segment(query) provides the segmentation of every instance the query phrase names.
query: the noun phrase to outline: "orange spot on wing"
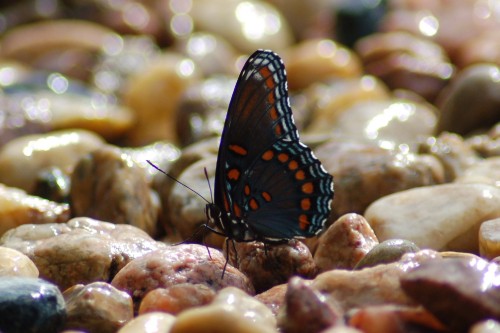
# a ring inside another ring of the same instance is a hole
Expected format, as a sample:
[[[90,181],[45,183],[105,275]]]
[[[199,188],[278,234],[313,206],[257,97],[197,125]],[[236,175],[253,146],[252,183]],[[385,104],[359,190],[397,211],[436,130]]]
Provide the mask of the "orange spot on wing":
[[[298,166],[299,166],[297,161],[293,160],[289,162],[288,167],[290,170],[294,170],[298,168]]]
[[[278,119],[279,115],[275,107],[274,107],[270,109],[270,116],[272,120],[274,120]]]
[[[241,218],[241,209],[235,202],[233,205],[233,211],[236,217]]]
[[[259,71],[262,76],[267,78],[265,81],[267,87],[270,88],[274,88],[275,84],[271,71],[266,67],[264,67],[259,70]]]
[[[272,150],[268,150],[264,152],[261,157],[262,157],[262,159],[267,161],[271,160],[274,156],[274,152]]]
[[[284,163],[289,160],[289,155],[285,153],[280,153],[278,156],[278,160],[283,163]]]
[[[227,174],[228,179],[233,180],[238,180],[240,176],[240,171],[238,169],[232,168],[234,169],[229,170]]]
[[[279,124],[277,124],[274,129],[275,133],[277,136],[281,136],[283,132],[283,129],[281,125]]]
[[[244,156],[248,154],[248,151],[244,148],[242,146],[236,145],[229,145],[228,148],[233,152],[239,155]]]
[[[226,194],[224,192],[223,197],[223,202],[225,210],[225,211],[229,211],[230,207],[229,206],[229,202]]]
[[[299,226],[301,230],[306,230],[310,224],[310,222],[305,214],[301,214],[299,217]]]
[[[250,193],[250,189],[249,185],[245,185],[244,190],[244,194],[248,196]]]
[[[312,183],[311,182],[307,182],[302,185],[301,189],[303,193],[309,194],[313,193],[314,189],[314,187]]]
[[[264,199],[266,202],[270,202],[272,199],[271,195],[267,192],[262,192],[261,194]]]
[[[310,198],[305,198],[301,200],[301,206],[302,210],[306,211],[309,210],[310,210],[311,206],[311,202]]]
[[[250,198],[249,204],[250,208],[255,211],[256,210],[259,208],[258,202],[253,198],[251,200]]]
[[[298,180],[304,180],[305,178],[305,172],[302,170],[300,170],[295,173],[295,178]]]

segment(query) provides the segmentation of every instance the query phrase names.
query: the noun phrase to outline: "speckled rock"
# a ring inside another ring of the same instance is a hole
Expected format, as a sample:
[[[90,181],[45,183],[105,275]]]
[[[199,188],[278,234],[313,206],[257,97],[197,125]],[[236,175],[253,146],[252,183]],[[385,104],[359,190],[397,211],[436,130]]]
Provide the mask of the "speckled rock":
[[[2,222],[0,225],[0,236],[12,229],[25,224],[37,224],[67,222],[70,217],[70,208],[68,204],[62,204],[44,199],[36,196],[29,195],[24,191],[17,188],[4,186],[0,182],[0,219]]]
[[[277,315],[284,304],[285,295],[287,290],[288,284],[282,284],[273,287],[261,293],[256,295],[255,298],[267,306],[273,313],[273,314]]]
[[[57,167],[65,173],[69,175],[72,171],[74,166],[81,157],[104,144],[102,138],[91,132],[82,130],[69,130],[63,131],[52,132],[45,134],[24,136],[11,141],[0,149],[0,182],[6,185],[20,188],[30,192],[32,191],[38,174],[42,170],[51,167]]]
[[[285,283],[291,276],[298,275],[304,277],[314,277],[316,273],[317,269],[313,259],[311,253],[306,245],[300,241],[296,240],[290,240],[287,244],[273,245],[265,245],[260,242],[235,242],[234,247],[230,244],[223,250],[228,251],[229,262],[247,276],[255,288],[256,292],[261,292],[281,283]]]
[[[323,294],[336,300],[340,306],[342,310],[347,311],[354,308],[363,307],[371,305],[391,304],[402,305],[414,305],[415,303],[404,293],[399,284],[400,278],[407,271],[409,267],[415,267],[426,261],[439,260],[440,255],[433,251],[426,250],[405,255],[400,261],[389,264],[384,264],[373,267],[353,271],[343,270],[332,270],[319,274],[312,282],[311,287],[317,289]]]
[[[359,261],[355,267],[355,269],[361,269],[367,267],[372,267],[381,264],[389,263],[397,261],[406,253],[414,253],[420,250],[414,243],[406,240],[396,239],[391,239],[383,242],[375,246]]]
[[[324,272],[333,269],[352,269],[372,248],[378,244],[378,240],[371,227],[363,216],[357,214],[351,213],[342,216],[336,221],[321,235],[314,255],[314,259],[320,272]]]
[[[407,294],[426,308],[444,323],[450,330],[458,332],[466,332],[474,324],[486,319],[500,319],[500,286],[497,282],[500,278],[500,266],[480,259],[467,260],[455,258],[451,259],[431,261],[424,263],[401,276],[401,286]]]
[[[129,156],[116,147],[108,146],[96,150],[82,158],[76,165],[71,177],[71,205],[72,213],[76,216],[85,216],[118,224],[130,224],[143,230],[153,237],[159,234],[157,226],[158,208],[154,203],[154,198],[143,172],[134,164],[130,160]]]
[[[500,257],[500,217],[495,219],[489,220],[482,223],[479,229],[479,252],[483,258],[490,260],[496,257]]]
[[[62,294],[56,286],[40,279],[19,277],[4,276],[0,278],[0,330],[5,333],[16,332],[25,332],[56,333],[60,331],[65,320],[66,314],[65,304]]]
[[[117,225],[88,218],[74,218],[67,223],[35,225],[24,225],[11,230],[0,238],[0,245],[18,250],[28,256],[35,264],[40,272],[40,276],[57,284],[62,290],[79,283],[84,284],[97,281],[110,281],[118,271],[133,259],[165,246],[155,241],[143,231],[135,227],[127,225]]]
[[[169,246],[135,259],[117,273],[112,282],[113,286],[130,294],[137,308],[139,304],[149,291],[158,288],[167,288],[182,283],[203,284],[216,291],[228,286],[235,286],[249,293],[254,294],[253,287],[247,278],[231,265],[227,265],[223,278],[222,274],[226,261],[221,252],[215,249],[210,249],[210,254],[205,246],[194,244],[180,244],[182,245]]]
[[[159,333],[170,332],[170,329],[173,324],[175,320],[174,316],[170,314],[161,312],[154,312],[140,315],[136,317],[130,321],[117,332],[120,333]]]
[[[381,198],[368,207],[365,213],[365,217],[369,222],[378,238],[382,241],[395,238],[404,239],[414,242],[419,248],[429,248],[437,250],[450,250],[477,253],[479,249],[478,242],[478,231],[482,222],[500,216],[500,208],[498,204],[500,197],[500,190],[496,187],[479,184],[453,184],[438,185],[421,187],[400,192]]]
[[[449,89],[445,90],[438,103],[441,113],[437,128],[438,133],[442,131],[448,131],[464,135],[477,130],[489,128],[500,121],[500,116],[498,110],[500,103],[499,93],[500,87],[500,67],[490,64],[477,64],[469,67],[460,73],[452,83]]]
[[[126,293],[118,290],[109,284],[104,282],[96,282],[86,285],[76,285],[64,291],[63,295],[65,300],[67,313],[67,318],[65,326],[68,329],[77,329],[92,332],[113,333],[127,322],[133,318],[133,306],[131,297]]]
[[[343,313],[337,305],[334,300],[329,300],[317,290],[311,287],[310,283],[297,277],[292,277],[288,283],[287,291],[285,297],[285,311],[281,312],[278,318],[278,325],[281,331],[288,333],[303,332],[309,332],[314,333],[321,332],[328,327],[342,325],[344,321],[343,318]]]
[[[276,332],[276,320],[271,311],[258,301],[247,295],[242,291],[233,287],[222,289],[211,305],[185,311],[178,316],[170,331],[172,333],[195,332],[211,332],[215,331],[223,333],[228,332],[242,333],[247,332],[269,333]]]
[[[187,309],[209,304],[215,296],[215,291],[211,288],[203,284],[180,283],[166,288],[156,288],[147,293],[140,304],[139,310],[139,314],[159,311],[176,315]]]
[[[22,253],[16,250],[10,248],[4,247],[0,247],[0,276],[16,276],[30,278],[36,278],[39,276],[39,272],[32,260]]]
[[[444,179],[442,165],[432,156],[386,150],[378,147],[368,146],[364,144],[342,143],[332,141],[322,145],[315,150],[316,156],[321,160],[324,167],[335,177],[335,191],[342,194],[334,197],[332,208],[333,216],[338,217],[348,213],[355,213],[362,214],[369,205],[376,200],[386,195],[415,187],[442,183]]]

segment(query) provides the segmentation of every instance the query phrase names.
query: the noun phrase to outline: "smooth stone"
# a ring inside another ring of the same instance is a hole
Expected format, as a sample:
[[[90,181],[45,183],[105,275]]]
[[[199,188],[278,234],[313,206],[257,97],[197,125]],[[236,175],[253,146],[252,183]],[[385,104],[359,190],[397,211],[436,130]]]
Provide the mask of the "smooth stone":
[[[314,332],[320,332],[329,327],[343,324],[343,313],[335,302],[328,299],[317,290],[310,286],[310,281],[306,281],[298,277],[292,277],[288,283],[287,291],[285,295],[285,305],[284,310],[278,316],[278,325],[281,331],[289,333]]]
[[[181,283],[165,288],[156,288],[147,293],[141,302],[138,313],[140,314],[159,311],[171,314],[176,315],[190,308],[206,305],[212,302],[216,294],[212,288],[202,284]]]
[[[0,246],[0,276],[16,276],[30,278],[36,278],[40,275],[38,269],[32,260],[24,254],[16,250],[6,247]]]
[[[32,332],[55,333],[59,332],[64,324],[66,316],[65,302],[61,293],[56,286],[46,281],[40,279],[8,276],[4,276],[0,278],[0,331],[7,333],[12,332]]]
[[[69,220],[71,212],[68,204],[62,204],[27,194],[24,190],[12,187],[7,187],[0,183],[0,219],[2,222],[0,225],[0,237],[10,230],[23,225],[32,224],[59,223],[65,222]]]
[[[380,264],[384,264],[394,262],[399,260],[404,254],[409,253],[414,253],[420,251],[419,247],[410,241],[398,239],[389,239],[379,244],[374,247],[359,261],[355,267],[355,269],[362,269],[366,267],[372,267]]]
[[[470,333],[500,333],[500,323],[498,320],[488,319],[477,323],[472,326],[469,332]]]
[[[288,85],[291,90],[299,90],[304,89],[317,82],[322,82],[334,79],[349,78],[355,78],[361,76],[363,72],[360,60],[354,52],[330,39],[309,39],[291,47],[283,54],[288,80]]]
[[[500,105],[500,68],[492,64],[478,64],[469,67],[460,72],[458,76],[454,79],[449,88],[443,92],[438,103],[440,110],[440,117],[436,128],[437,132],[447,131],[465,135],[477,130],[490,128],[500,120],[498,113]]]
[[[97,281],[110,281],[120,269],[132,260],[145,254],[166,246],[154,240],[142,230],[129,225],[117,225],[84,217],[76,217],[65,223],[49,223],[40,225],[28,224],[10,230],[0,238],[0,245],[18,250],[28,256],[36,265],[40,272],[40,276],[55,283],[63,290],[80,283],[85,284]]]
[[[33,191],[36,179],[40,171],[50,167],[57,167],[65,173],[69,175],[72,171],[74,166],[81,157],[104,144],[103,139],[91,132],[83,130],[67,130],[63,131],[56,131],[38,135],[31,135],[20,137],[11,141],[4,146],[0,148],[0,182],[8,186],[17,187],[29,192]]]
[[[480,160],[464,170],[462,174],[454,180],[454,182],[461,183],[477,183],[486,184],[498,187],[500,187],[500,155],[495,157],[490,157],[483,160]]]
[[[311,287],[317,290],[322,294],[335,300],[339,305],[341,310],[347,312],[352,309],[374,305],[392,304],[401,305],[415,305],[414,301],[405,294],[400,286],[400,277],[404,275],[409,268],[416,267],[429,260],[442,260],[438,253],[427,250],[416,253],[410,253],[403,256],[400,261],[387,264],[383,264],[359,270],[351,270],[335,269],[319,274],[312,282]],[[279,305],[279,297],[285,297],[282,295],[276,295],[272,303],[267,303]]]
[[[226,265],[226,260],[221,251],[198,244],[180,244],[172,246],[168,246],[142,256],[133,260],[116,274],[111,283],[117,288],[126,292],[133,297],[135,308],[138,309],[140,303],[147,293],[156,288],[168,288],[181,283],[203,284],[216,291],[229,286],[235,286],[251,294],[255,293],[254,289],[247,277],[231,265]]]
[[[161,232],[156,224],[159,208],[155,204],[153,195],[144,173],[138,166],[131,162],[129,156],[116,146],[105,146],[95,150],[81,159],[75,166],[71,179],[70,199],[72,214],[76,216],[89,216],[97,220],[107,221],[117,224],[128,224],[140,228],[154,238]]]
[[[421,304],[432,313],[452,331],[459,332],[467,332],[472,325],[486,319],[500,319],[500,311],[500,266],[493,264],[481,259],[474,259],[470,260],[457,258],[424,262],[420,266],[410,270],[401,277],[401,286],[405,292],[416,301]]]
[[[392,151],[364,144],[344,142],[337,142],[332,140],[316,148],[315,153],[327,171],[334,176],[336,193],[342,193],[334,196],[332,207],[332,215],[337,218],[345,214],[352,213],[363,214],[368,206],[376,200],[387,195],[411,188],[439,184],[444,182],[444,170],[438,159],[429,155],[398,151]]]
[[[457,51],[457,55],[454,60],[457,65],[461,68],[466,68],[475,64],[484,63],[494,64],[500,67],[500,42],[497,37],[496,31],[494,30],[489,31],[487,30],[477,36],[476,37],[466,41],[460,45]]]
[[[197,80],[200,74],[193,61],[179,54],[172,52],[167,52],[151,61],[143,70],[130,76],[124,94],[124,104],[134,112],[135,124],[127,135],[127,143],[132,146],[138,146],[164,140],[176,143],[177,139],[175,124],[177,106],[184,91]]]
[[[92,332],[114,333],[122,326],[133,318],[133,306],[131,297],[126,293],[118,290],[109,284],[104,282],[96,282],[85,285],[76,285],[64,291],[63,295],[65,300],[67,312],[67,319],[65,325],[66,329],[75,329]]]
[[[195,26],[198,31],[206,31],[222,37],[239,50],[249,54],[253,52],[257,49],[266,49],[281,50],[292,44],[293,40],[292,33],[287,21],[283,17],[281,13],[270,3],[258,0],[248,1],[234,0],[230,1],[222,0],[196,0],[188,13],[191,17]]]
[[[417,103],[409,100],[401,99],[389,99],[391,100],[361,101],[346,109],[338,115],[331,124],[330,129],[330,133],[335,140],[348,141],[377,145],[386,149],[395,149],[402,144],[413,148],[421,141],[422,137],[427,137],[434,134],[437,121],[436,110],[429,104]]]
[[[486,259],[491,260],[495,258],[500,256],[500,217],[495,219],[489,220],[482,223],[479,229],[479,252],[481,256]]]
[[[374,247],[378,244],[378,240],[371,227],[363,216],[354,213],[350,213],[342,216],[331,225],[326,231],[321,234],[316,250],[314,254],[314,259],[320,272],[324,272],[333,269],[352,269]]]
[[[479,184],[456,184],[452,183],[411,189],[389,195],[377,200],[367,208],[365,215],[380,241],[398,238],[414,242],[419,248],[429,248],[437,250],[448,250],[477,253],[479,249],[478,240],[478,231],[482,222],[500,216],[500,208],[498,204],[500,197],[500,190],[495,187]]]
[[[140,315],[136,317],[119,329],[117,333],[162,333],[169,332],[173,324],[176,319],[176,317],[170,314],[161,312],[153,312]]]
[[[310,250],[304,243],[298,240],[291,240],[284,244],[265,244],[261,242],[235,242],[233,247],[231,244],[225,243],[223,250],[229,259],[229,263],[238,269],[249,278],[257,293],[261,292],[279,284],[286,283],[291,277],[296,275],[308,278],[314,277],[317,273],[317,269]]]
[[[229,287],[221,290],[211,305],[187,310],[179,314],[169,333],[198,332],[224,332],[247,333],[254,332],[258,333],[277,332],[276,327],[276,319],[269,309],[258,301],[238,289]]]

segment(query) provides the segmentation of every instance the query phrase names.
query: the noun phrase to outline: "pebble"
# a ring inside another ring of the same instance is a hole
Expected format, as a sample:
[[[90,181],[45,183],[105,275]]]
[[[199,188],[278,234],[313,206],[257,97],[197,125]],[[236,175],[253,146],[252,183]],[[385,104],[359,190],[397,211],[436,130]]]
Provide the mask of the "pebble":
[[[0,277],[0,331],[7,333],[14,332],[32,332],[55,333],[60,332],[65,321],[66,314],[65,303],[62,294],[56,286],[44,280],[33,278],[6,276]]]
[[[140,315],[134,318],[117,331],[120,333],[162,333],[169,332],[176,318],[176,317],[170,314],[161,312],[153,312]]]
[[[276,319],[269,309],[258,301],[236,288],[232,287],[228,287],[220,291],[211,305],[192,309],[185,311],[178,316],[169,333],[200,332],[230,332],[239,333],[254,332],[258,333],[277,332],[276,325]]]
[[[8,187],[0,183],[0,219],[2,222],[0,225],[0,236],[12,229],[22,225],[31,224],[38,224],[66,222],[70,217],[70,208],[68,204],[62,204],[37,197],[28,194],[23,190],[13,187]]]
[[[147,293],[141,302],[138,313],[141,314],[159,311],[176,315],[187,309],[209,304],[214,298],[216,294],[213,289],[203,284],[179,283],[166,288],[156,288]]]
[[[465,259],[455,258],[442,260],[425,262],[401,276],[401,286],[408,295],[431,312],[452,331],[461,332],[467,332],[471,326],[483,320],[490,319],[500,319],[500,286],[498,282],[500,278],[500,266],[481,259]]]
[[[66,303],[67,317],[65,327],[68,329],[75,329],[92,332],[114,333],[122,326],[133,318],[133,306],[131,297],[126,293],[118,290],[109,284],[104,282],[94,282],[86,285],[78,284],[64,291],[63,295]]]
[[[334,269],[353,269],[360,260],[374,247],[378,244],[378,240],[371,227],[363,216],[354,213],[350,213],[342,216],[330,226],[321,234],[314,256],[314,260],[320,272],[323,272]]]
[[[337,218],[345,214],[352,213],[363,214],[367,207],[376,200],[390,194],[411,188],[442,183],[444,179],[444,172],[442,166],[436,158],[430,155],[407,152],[389,151],[385,149],[364,144],[348,143],[340,143],[333,140],[322,145],[315,149],[315,154],[322,162],[327,171],[334,176],[335,184],[335,191],[342,195],[335,195],[332,206],[332,215]]]
[[[500,68],[492,64],[478,64],[469,67],[460,72],[447,90],[444,90],[438,101],[438,106],[441,111],[439,121],[436,129],[438,132],[447,131],[456,133],[462,135],[466,135],[475,131],[487,129],[499,122],[500,118],[497,111],[500,106],[500,81],[498,78],[500,75]]]
[[[490,319],[486,319],[488,320],[481,321],[477,323],[472,326],[469,332],[472,333],[499,333],[500,331],[500,322],[496,320]]]
[[[500,257],[500,217],[495,219],[489,220],[482,222],[479,229],[479,252],[481,256],[486,259],[491,260],[497,257]]]
[[[77,163],[71,176],[71,188],[70,193],[72,214],[76,216],[85,216],[104,221],[108,221],[117,224],[128,224],[140,228],[153,237],[161,233],[156,223],[160,207],[155,202],[152,192],[145,176],[141,169],[131,161],[129,155],[123,153],[119,148],[112,146],[105,146],[92,152],[84,157]]]
[[[454,180],[454,182],[461,183],[475,183],[486,184],[498,187],[500,187],[500,155],[495,157],[491,157],[480,160],[464,170],[462,174]]]
[[[222,273],[225,266],[226,260],[220,251],[208,248],[197,244],[181,244],[173,246],[168,246],[133,260],[118,272],[112,281],[112,285],[119,289],[127,292],[133,299],[137,310],[140,303],[147,293],[156,288],[167,288],[182,283],[203,284],[217,291],[228,286],[234,286],[254,295],[254,289],[247,277],[231,265],[227,265],[223,277]]]
[[[391,239],[403,239],[414,242],[419,248],[429,248],[437,250],[448,250],[477,253],[479,249],[478,242],[478,231],[481,223],[489,219],[500,216],[500,208],[497,203],[500,199],[500,190],[495,187],[479,184],[457,184],[453,183],[416,188],[403,191],[384,197],[376,201],[368,207],[365,213],[365,217],[372,227],[380,241]]]
[[[314,83],[319,82],[342,78],[353,78],[361,76],[363,72],[359,58],[350,50],[344,46],[330,39],[312,39],[296,44],[287,50],[283,55],[287,73],[289,87],[292,91],[304,89]]]
[[[64,173],[59,168],[54,167],[45,169],[39,173],[35,183],[33,191],[33,195],[53,201],[61,203],[69,203],[69,193],[71,186],[70,177]]]
[[[486,63],[494,64],[498,66],[500,65],[500,43],[496,36],[495,29],[490,31],[486,31],[460,45],[457,51],[456,64],[462,69],[475,64]]]
[[[31,259],[24,254],[16,250],[1,246],[0,247],[0,277],[7,276],[16,276],[30,278],[36,278],[39,276],[39,272],[36,266]]]
[[[355,269],[362,269],[366,267],[372,267],[381,264],[394,262],[399,260],[404,254],[409,253],[414,253],[420,250],[413,242],[405,240],[397,239],[389,239],[373,247],[356,265]]]
[[[63,290],[79,283],[85,284],[97,281],[110,281],[118,271],[130,261],[147,253],[165,246],[155,241],[143,231],[130,225],[117,225],[84,217],[76,217],[65,223],[54,224],[50,223],[40,225],[28,224],[10,230],[0,238],[0,245],[18,250],[28,256],[35,264],[40,272],[40,276],[55,283]]]
[[[298,277],[292,277],[288,283],[287,291],[285,295],[285,305],[284,310],[278,316],[278,325],[281,331],[288,333],[303,332],[310,332],[312,333],[321,332],[328,327],[342,325],[344,321],[342,312],[334,301],[328,299],[317,290],[311,287],[310,283]]]
[[[287,289],[287,284],[280,284],[269,289],[261,293],[256,295],[255,298],[267,306],[272,312],[276,317],[284,304],[284,300]]]
[[[40,172],[45,169],[53,167],[57,167],[67,175],[71,174],[72,170],[79,159],[86,154],[103,145],[103,139],[96,134],[83,130],[66,130],[50,132],[45,134],[23,136],[9,142],[0,148],[0,182],[8,186],[17,187],[30,193],[33,191],[36,180]]]
[[[225,243],[223,250],[227,253],[230,263],[248,277],[255,289],[257,293],[268,289],[276,285],[287,282],[291,277],[296,275],[311,278],[316,275],[317,269],[311,253],[307,246],[299,240],[290,240],[287,244],[269,245],[265,245],[261,242],[235,242],[233,248],[232,244]]]

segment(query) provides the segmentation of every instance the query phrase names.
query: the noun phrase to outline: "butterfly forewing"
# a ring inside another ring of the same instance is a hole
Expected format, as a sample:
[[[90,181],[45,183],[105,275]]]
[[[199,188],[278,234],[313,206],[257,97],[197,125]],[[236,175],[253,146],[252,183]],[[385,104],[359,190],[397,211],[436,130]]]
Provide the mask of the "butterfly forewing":
[[[215,185],[215,204],[222,212],[220,223],[229,238],[241,241],[259,240],[266,241],[282,240],[297,237],[309,237],[320,231],[330,211],[330,204],[333,197],[333,179],[322,167],[309,148],[300,142],[289,103],[285,68],[279,56],[270,51],[259,50],[252,55],[243,68],[235,88],[226,119],[218,155]]]

